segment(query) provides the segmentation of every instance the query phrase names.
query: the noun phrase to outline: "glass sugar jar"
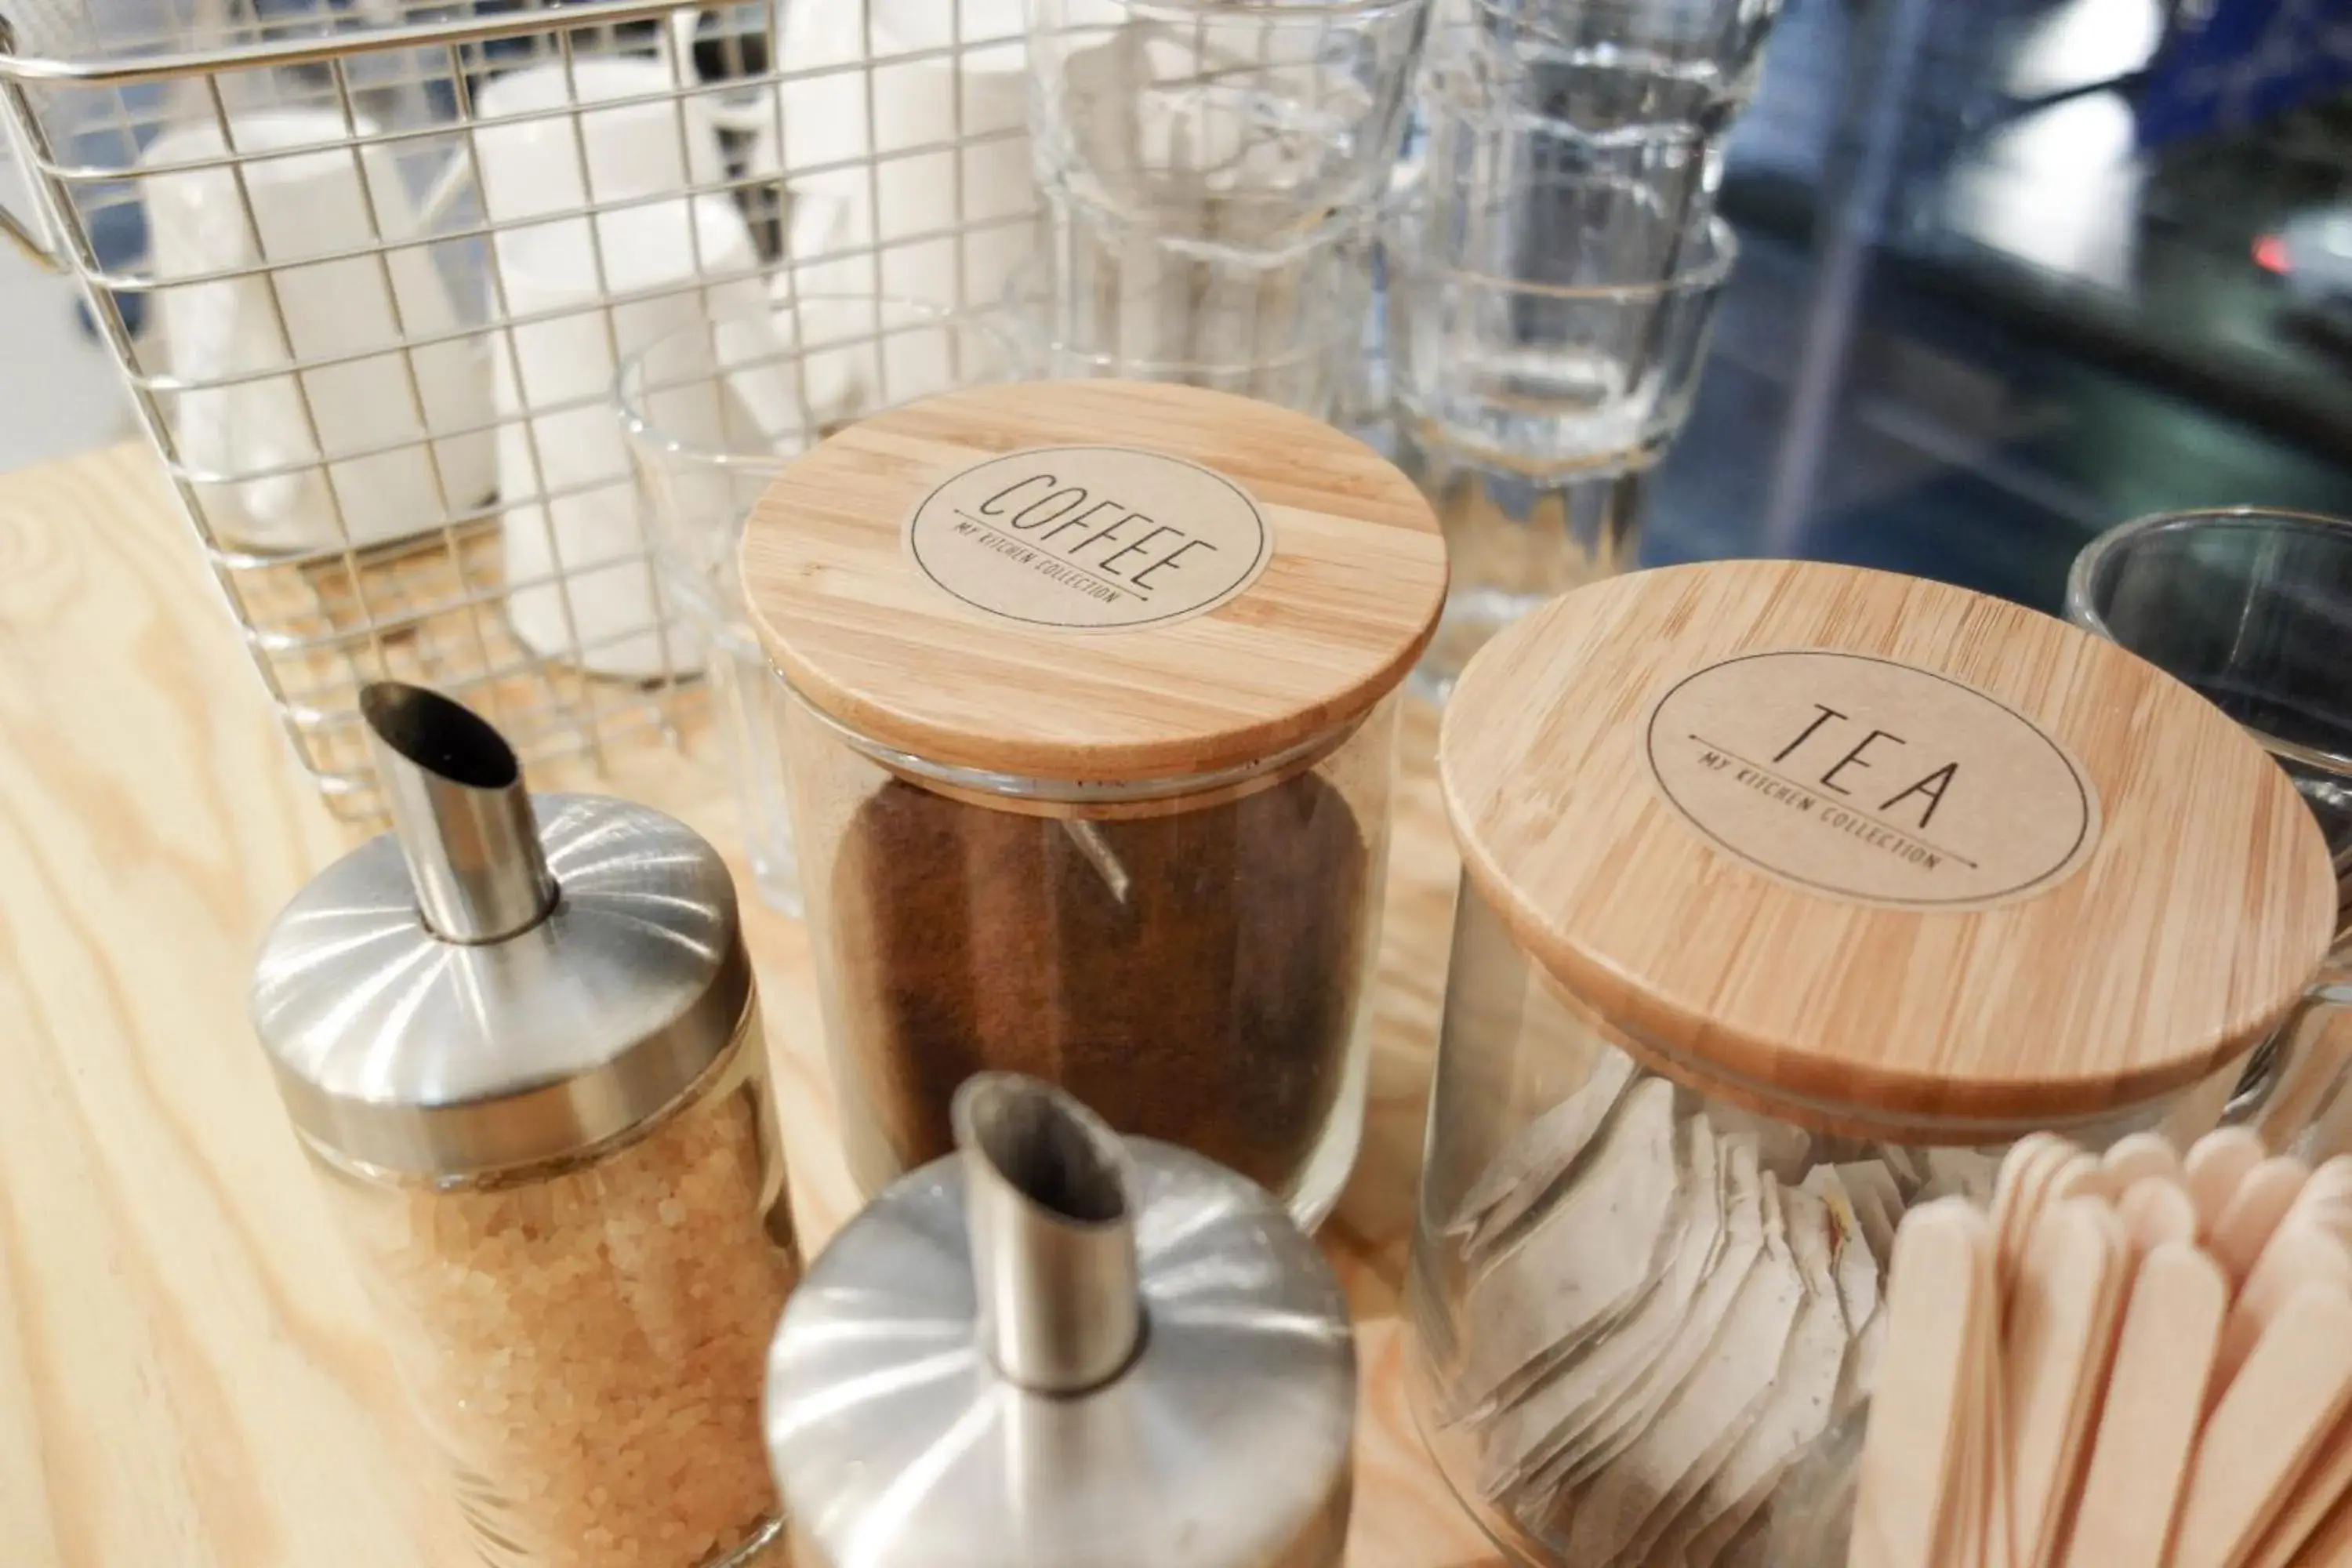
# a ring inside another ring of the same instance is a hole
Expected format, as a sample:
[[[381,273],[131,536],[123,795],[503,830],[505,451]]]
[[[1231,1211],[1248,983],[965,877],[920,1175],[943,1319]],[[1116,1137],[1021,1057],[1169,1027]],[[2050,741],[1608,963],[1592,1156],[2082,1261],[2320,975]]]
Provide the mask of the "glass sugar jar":
[[[780,1560],[782,1527],[764,1456],[759,1404],[766,1346],[799,1269],[754,987],[730,876],[716,851],[682,824],[632,803],[589,795],[525,795],[512,753],[487,722],[422,689],[376,683],[362,702],[395,827],[330,867],[296,896],[266,936],[253,986],[254,1019],[291,1120],[316,1168],[419,1420],[446,1464],[476,1552],[490,1568],[749,1568]]]
[[[768,651],[786,688],[786,779],[851,1167],[868,1194],[952,1149],[948,1108],[960,1083],[980,1069],[1018,1070],[1066,1089],[1120,1131],[1185,1145],[1268,1187],[1310,1226],[1337,1197],[1360,1139],[1395,749],[1396,690],[1433,629],[1446,579],[1435,520],[1409,480],[1365,447],[1306,416],[1224,394],[1173,385],[1087,380],[971,389],[879,415],[841,432],[791,465],[754,509],[744,543],[744,579]]]
[[[1462,1500],[1516,1562],[1551,1565],[1761,1563],[1833,1467],[1821,1461],[1871,1387],[1884,1270],[1905,1208],[1948,1191],[1985,1194],[2002,1149],[2030,1129],[2057,1128],[2095,1147],[2145,1127],[2190,1139],[2230,1112],[2251,1056],[2290,1017],[2328,945],[2335,887],[2324,844],[2285,776],[2228,719],[2149,665],[2043,616],[1948,586],[1832,565],[1753,562],[1654,570],[1576,591],[1516,623],[1472,660],[1445,712],[1438,758],[1444,802],[1465,860],[1408,1293],[1416,1344],[1412,1393],[1433,1452]]]

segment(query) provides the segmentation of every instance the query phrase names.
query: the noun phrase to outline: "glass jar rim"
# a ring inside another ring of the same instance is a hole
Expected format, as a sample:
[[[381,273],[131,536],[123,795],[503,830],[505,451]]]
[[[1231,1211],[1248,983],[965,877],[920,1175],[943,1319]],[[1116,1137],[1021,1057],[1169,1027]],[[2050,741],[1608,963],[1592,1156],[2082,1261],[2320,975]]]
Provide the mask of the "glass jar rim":
[[[2008,1143],[2036,1131],[2050,1131],[2086,1139],[2098,1147],[2126,1132],[2156,1125],[2174,1105],[2221,1074],[2241,1073],[2241,1092],[2244,1092],[2244,1074],[2269,1046],[2263,1041],[2215,1066],[2201,1079],[2132,1100],[2063,1118],[1888,1111],[1854,1100],[1797,1091],[1698,1059],[1572,989],[1524,948],[1517,949],[1534,980],[1611,1048],[1627,1056],[1640,1068],[1695,1094],[1825,1135],[1851,1137],[1915,1147],[1989,1147]],[[1485,900],[1474,885],[1465,884],[1463,897]]]
[[[785,687],[798,707],[847,747],[895,774],[939,786],[953,795],[990,796],[1045,806],[1111,808],[1177,801],[1206,795],[1224,800],[1280,781],[1340,747],[1387,704],[1388,697],[1281,750],[1232,766],[1205,773],[1124,781],[1094,781],[1045,778],[944,763],[887,745],[866,735],[822,707],[770,660],[771,674]]]

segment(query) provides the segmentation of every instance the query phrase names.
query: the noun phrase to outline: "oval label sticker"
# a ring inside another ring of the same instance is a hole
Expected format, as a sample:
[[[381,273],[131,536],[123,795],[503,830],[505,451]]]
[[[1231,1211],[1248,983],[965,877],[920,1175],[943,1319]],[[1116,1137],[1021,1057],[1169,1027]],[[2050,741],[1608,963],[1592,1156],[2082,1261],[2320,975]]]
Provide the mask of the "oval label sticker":
[[[1234,482],[1200,465],[1163,455],[1114,446],[1031,448],[986,460],[947,479],[919,503],[905,523],[904,538],[914,566],[944,592],[980,610],[1022,625],[1074,631],[1114,631],[1157,626],[1205,613],[1244,591],[1265,569],[1272,552],[1271,532],[1256,503]]]
[[[2099,837],[2099,802],[2079,765],[2047,732],[1998,700],[1941,675],[1884,659],[1824,649],[1744,655],[1684,677],[1653,708],[1647,738],[1649,767],[1661,792],[1699,832],[1743,862],[1811,891],[1856,901],[1909,908],[1981,910],[2031,897],[2059,883],[2086,858]]]

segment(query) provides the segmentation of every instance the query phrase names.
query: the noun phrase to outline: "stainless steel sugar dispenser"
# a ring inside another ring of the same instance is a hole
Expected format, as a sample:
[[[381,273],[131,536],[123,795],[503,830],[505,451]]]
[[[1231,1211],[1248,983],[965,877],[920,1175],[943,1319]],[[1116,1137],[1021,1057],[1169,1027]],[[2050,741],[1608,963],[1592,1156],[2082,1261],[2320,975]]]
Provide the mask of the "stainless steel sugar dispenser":
[[[800,1568],[1318,1568],[1339,1563],[1348,1530],[1357,1375],[1350,1324],[1330,1268],[1266,1192],[1202,1157],[1152,1139],[1121,1138],[1067,1093],[1018,1074],[987,1073],[968,1080],[951,1108],[958,1153],[929,1163],[887,1189],[819,1257],[786,1310],[771,1355],[767,1400],[768,1444]]]
[[[798,1269],[751,973],[730,879],[717,852],[685,826],[644,806],[593,795],[527,795],[514,755],[492,727],[457,703],[415,687],[376,683],[362,702],[396,826],[326,869],[293,900],[266,936],[253,988],[254,1019],[293,1123],[320,1170],[421,1417],[449,1466],[483,1560],[502,1568],[728,1568],[761,1560],[782,1533],[760,1440],[759,1390],[763,1352]]]

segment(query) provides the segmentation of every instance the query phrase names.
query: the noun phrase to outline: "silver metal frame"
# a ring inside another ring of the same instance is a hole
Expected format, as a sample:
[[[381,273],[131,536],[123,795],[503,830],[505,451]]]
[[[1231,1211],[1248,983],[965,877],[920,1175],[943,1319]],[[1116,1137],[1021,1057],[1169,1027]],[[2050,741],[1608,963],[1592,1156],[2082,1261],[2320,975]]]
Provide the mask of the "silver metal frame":
[[[545,504],[582,491],[538,485],[530,495],[455,496],[436,444],[520,423],[541,474],[533,420],[604,399],[529,406],[470,429],[437,427],[427,419],[416,351],[453,344],[514,345],[514,329],[552,318],[513,312],[488,249],[505,226],[471,212],[418,233],[386,236],[361,156],[462,155],[479,187],[475,91],[499,69],[561,61],[571,101],[498,124],[568,118],[583,190],[590,190],[581,110],[668,103],[684,153],[691,100],[754,104],[779,151],[780,173],[747,171],[731,151],[727,176],[648,198],[532,214],[531,227],[689,195],[731,197],[762,239],[758,270],[712,268],[699,251],[692,283],[604,299],[600,314],[617,362],[614,307],[648,299],[697,294],[709,315],[713,287],[770,278],[791,184],[804,176],[864,171],[868,213],[881,213],[880,163],[940,154],[1017,132],[967,139],[959,91],[952,140],[801,167],[785,138],[782,89],[795,80],[864,72],[866,153],[879,146],[873,76],[877,65],[951,58],[1008,39],[964,37],[962,7],[948,0],[949,45],[877,57],[873,13],[866,11],[864,60],[790,70],[780,58],[785,0],[740,0],[706,6],[668,0],[392,0],[346,12],[314,0],[279,15],[268,0],[227,0],[235,14],[199,16],[223,0],[150,0],[182,7],[152,36],[39,39],[47,53],[23,52],[0,21],[0,104],[30,169],[45,226],[0,210],[0,235],[77,277],[296,750],[338,815],[364,821],[382,812],[357,702],[364,683],[388,678],[436,687],[485,713],[528,763],[563,754],[603,760],[615,742],[675,739],[694,680],[669,655],[651,679],[591,676],[565,584],[614,561],[565,562]],[[165,126],[210,122],[233,149],[238,114],[289,106],[340,114],[345,135],[301,153],[347,152],[368,214],[368,245],[281,263],[268,259],[247,179],[262,152],[147,168],[140,152]],[[140,205],[146,180],[224,168],[235,181],[253,265],[163,279],[144,256],[126,263],[100,236]],[[173,406],[186,395],[274,378],[296,388],[312,458],[268,468],[224,473],[194,467],[176,442]],[[260,283],[284,357],[263,367],[197,379],[173,374],[153,318],[166,290],[246,280]],[[288,269],[372,259],[399,340],[341,356],[299,358],[279,287]],[[398,353],[419,438],[384,447],[328,450],[312,398],[311,373]],[[426,454],[440,510],[409,537],[356,544],[331,468],[404,448]],[[571,642],[556,656],[532,652],[501,612],[510,589],[502,563],[499,523],[508,510],[537,502]],[[333,546],[269,552],[239,545],[226,487],[314,474],[333,514]],[[872,229],[824,257],[791,256],[791,268],[862,258],[882,296],[885,249],[953,241],[960,289],[968,233],[1035,222],[1033,213],[968,223],[961,158],[954,204],[935,230],[878,241]],[[419,251],[455,285],[462,321],[455,330],[419,331],[404,320],[391,258]],[[577,63],[611,55],[667,60],[671,90],[637,99],[581,100]],[[387,93],[427,112],[381,120],[366,105]],[[653,581],[652,544],[640,507],[636,560]],[[935,300],[951,311],[994,310],[998,300]],[[718,55],[718,75],[699,77],[696,53]],[[605,278],[600,225],[583,225]],[[789,0],[795,5],[848,5],[861,0]]]

